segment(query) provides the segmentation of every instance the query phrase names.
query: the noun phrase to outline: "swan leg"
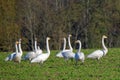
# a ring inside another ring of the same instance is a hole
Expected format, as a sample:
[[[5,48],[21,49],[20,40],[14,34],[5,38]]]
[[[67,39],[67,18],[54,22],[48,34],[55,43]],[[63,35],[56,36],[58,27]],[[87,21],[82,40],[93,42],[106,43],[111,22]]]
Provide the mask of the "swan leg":
[[[71,58],[72,63],[73,62],[73,58]]]
[[[43,61],[40,61],[39,64],[41,66],[43,66]]]
[[[78,60],[76,60],[75,63],[76,67],[78,63]]]

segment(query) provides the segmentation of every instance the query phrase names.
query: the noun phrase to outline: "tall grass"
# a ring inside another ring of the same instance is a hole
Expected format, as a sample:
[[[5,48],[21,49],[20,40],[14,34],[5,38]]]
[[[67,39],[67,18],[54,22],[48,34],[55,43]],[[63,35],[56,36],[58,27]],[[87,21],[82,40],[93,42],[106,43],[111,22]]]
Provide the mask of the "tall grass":
[[[74,59],[73,61],[70,60],[67,62],[63,60],[65,59],[61,58],[56,58],[55,55],[58,51],[53,50],[52,52],[51,50],[51,54],[47,61],[42,65],[41,65],[37,63],[32,64],[28,61],[23,61],[20,63],[16,63],[12,61],[5,62],[4,60],[5,58],[9,53],[0,52],[0,80],[120,80],[120,49],[118,48],[112,48],[111,50],[110,48],[108,54],[104,57],[102,57],[99,61],[90,59],[86,59],[84,64],[82,66],[81,62],[76,66],[75,67],[75,63]],[[83,50],[82,48],[82,52],[86,53],[84,54],[86,55],[90,53],[96,49],[89,49]],[[24,54],[25,56],[25,53]]]

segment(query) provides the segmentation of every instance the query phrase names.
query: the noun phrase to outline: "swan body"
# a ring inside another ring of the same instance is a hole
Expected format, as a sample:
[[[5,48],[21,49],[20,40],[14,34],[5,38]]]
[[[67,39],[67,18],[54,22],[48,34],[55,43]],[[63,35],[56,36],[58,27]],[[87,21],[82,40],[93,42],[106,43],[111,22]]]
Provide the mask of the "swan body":
[[[75,53],[75,57],[76,63],[77,65],[77,61],[79,60],[83,61],[81,62],[84,63],[85,57],[84,53],[80,51],[81,49],[81,41],[79,40],[77,40],[76,43],[79,43],[79,48],[77,52]]]
[[[60,52],[56,54],[56,57],[62,58],[63,56],[62,55],[62,51],[60,51]]]
[[[87,58],[98,59],[98,61],[101,57],[106,55],[108,51],[108,50],[105,45],[104,43],[104,39],[108,37],[104,35],[103,35],[102,39],[102,43],[103,49],[101,50],[97,50],[87,56]]]
[[[36,53],[33,51],[30,52],[28,52],[24,58],[24,60],[28,60],[26,59],[31,60],[36,56],[34,54]]]
[[[37,55],[42,54],[43,51],[41,50],[39,46],[38,45],[37,50],[35,53],[35,56],[39,56]]]
[[[47,42],[51,39],[48,37],[47,36],[46,41],[47,53],[43,53],[38,55],[38,56],[31,60],[31,63],[42,63],[47,60],[50,55],[49,42]]]
[[[73,53],[73,49],[71,45],[70,40],[71,35],[69,35],[68,38],[68,42],[70,49],[68,50],[64,50],[62,51],[62,55],[66,61],[67,60],[70,58],[74,58],[75,54]]]
[[[42,53],[42,51],[38,45],[38,49],[37,46],[37,40],[35,38],[35,47],[34,45],[35,50],[30,52],[28,52],[24,58],[25,60],[29,59],[27,60],[31,60],[36,57],[40,54]]]
[[[13,59],[15,62],[19,62],[20,63],[21,62],[21,58],[23,53],[21,47],[21,40],[20,38],[18,44],[19,42],[19,53],[18,51]]]
[[[16,54],[17,52],[18,54],[18,47],[17,46],[18,42],[16,40],[15,45],[16,52],[14,52],[6,57],[5,60],[6,61],[12,61]]]
[[[37,47],[37,38],[35,38],[35,56],[37,56],[42,53],[42,51],[38,45]]]
[[[70,50],[68,51],[63,51],[62,54],[65,60],[71,59],[74,58],[75,54],[71,51]]]
[[[65,50],[66,46],[66,38],[63,38],[64,41],[63,50],[56,54],[56,57],[62,58],[63,57],[62,52]]]

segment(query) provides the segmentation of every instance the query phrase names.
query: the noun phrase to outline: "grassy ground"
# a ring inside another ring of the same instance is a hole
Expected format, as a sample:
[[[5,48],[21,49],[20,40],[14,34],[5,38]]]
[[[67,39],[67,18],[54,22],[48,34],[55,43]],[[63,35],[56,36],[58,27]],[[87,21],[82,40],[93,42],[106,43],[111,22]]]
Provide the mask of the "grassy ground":
[[[28,61],[23,61],[20,63],[14,63],[13,61],[5,62],[4,59],[10,53],[6,53],[0,52],[0,80],[120,80],[120,48],[113,49],[109,49],[109,50],[108,54],[104,57],[102,57],[99,61],[90,59],[86,59],[84,64],[82,66],[81,62],[76,66],[74,65],[75,61],[73,60],[74,61],[69,60],[68,62],[65,62],[64,59],[60,58],[56,58],[55,55],[58,52],[56,51],[51,51],[51,54],[47,61],[42,65],[36,64],[38,63],[32,64]],[[86,55],[93,51],[94,51],[94,49],[90,49],[84,50],[82,48],[82,50],[85,54]]]

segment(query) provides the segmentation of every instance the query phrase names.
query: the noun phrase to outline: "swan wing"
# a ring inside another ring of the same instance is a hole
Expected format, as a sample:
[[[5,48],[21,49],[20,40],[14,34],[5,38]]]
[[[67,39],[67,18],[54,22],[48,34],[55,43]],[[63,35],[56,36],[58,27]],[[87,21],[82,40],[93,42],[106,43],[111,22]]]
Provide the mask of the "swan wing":
[[[87,58],[93,58],[93,59],[102,57],[103,55],[103,51],[101,50],[97,50],[87,56]]]
[[[46,59],[50,56],[49,55],[45,53],[46,54],[41,54],[36,57],[30,61],[32,62],[30,63],[35,63],[44,62],[46,60],[48,60]]]
[[[59,58],[63,57],[62,52],[61,50],[60,52],[56,54],[56,57],[60,57]]]
[[[29,52],[25,55],[24,60],[25,58],[25,60],[34,58],[35,56],[35,52],[33,51]]]
[[[5,59],[5,61],[9,61],[13,60],[14,56],[15,58],[16,52],[12,52],[14,53],[8,55]]]

